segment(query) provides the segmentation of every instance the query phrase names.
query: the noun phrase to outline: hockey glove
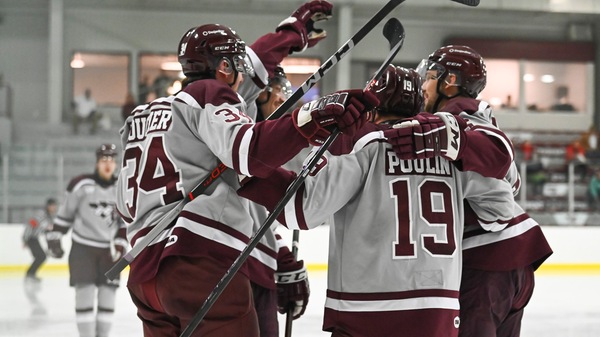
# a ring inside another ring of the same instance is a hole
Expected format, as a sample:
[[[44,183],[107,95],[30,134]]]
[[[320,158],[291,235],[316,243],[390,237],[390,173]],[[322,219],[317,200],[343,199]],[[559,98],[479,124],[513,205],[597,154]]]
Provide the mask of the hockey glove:
[[[294,125],[301,135],[305,137],[311,145],[320,146],[331,133],[332,129],[337,126],[341,132],[350,136],[354,135],[357,130],[361,128],[368,119],[368,114],[378,102],[377,98],[370,92],[364,92],[358,89],[353,90],[339,91],[316,100],[307,103],[293,112]]]
[[[51,231],[46,233],[46,237],[49,255],[54,258],[58,258],[59,259],[63,257],[64,253],[61,242],[62,234],[59,232],[53,231]]]
[[[301,47],[292,47],[291,52],[300,52],[317,44],[318,42],[326,37],[326,31],[314,27],[314,23],[319,21],[326,20],[332,17],[332,12],[333,4],[325,0],[312,0],[302,5],[289,17],[285,19],[277,26],[276,31],[279,31],[283,29],[290,29],[296,31],[301,37]]]
[[[303,264],[303,260],[297,261],[295,261],[284,264],[279,264],[278,270],[275,274],[278,296],[278,312],[285,315],[290,307],[294,308],[292,314],[293,319],[297,319],[303,315],[306,309],[310,292],[306,269]]]
[[[385,136],[395,152],[400,159],[424,159],[439,156],[443,157],[451,161],[460,160],[462,147],[461,140],[466,124],[461,118],[445,112],[441,112],[434,115],[427,113],[421,113],[412,118],[403,121],[384,131]]]
[[[119,260],[125,253],[128,245],[127,241],[121,238],[117,238],[114,242],[114,250],[111,251],[113,262],[115,262]]]

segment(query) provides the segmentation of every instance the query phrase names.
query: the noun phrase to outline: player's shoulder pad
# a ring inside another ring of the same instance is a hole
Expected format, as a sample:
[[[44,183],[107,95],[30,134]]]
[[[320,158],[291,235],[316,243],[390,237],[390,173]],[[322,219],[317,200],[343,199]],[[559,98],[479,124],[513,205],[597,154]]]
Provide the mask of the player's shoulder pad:
[[[85,185],[94,185],[94,175],[92,174],[83,174],[72,179],[69,183],[67,187],[67,192],[72,192],[80,188]]]
[[[327,150],[334,155],[341,155],[350,153],[357,150],[357,143],[361,148],[374,141],[386,141],[382,138],[373,134],[373,133],[388,127],[387,125],[380,125],[372,123],[367,123],[361,128],[351,137],[341,133]]]
[[[475,114],[479,109],[479,105],[480,101],[472,98],[459,96],[451,99],[444,106],[442,111],[447,112],[454,114],[452,115],[457,115],[462,112],[469,114]]]
[[[224,83],[221,82],[214,79],[207,79],[203,80],[198,80],[193,82],[184,88],[182,92],[188,95],[199,104],[198,105],[203,108],[208,104],[218,106],[224,104],[236,105],[241,103],[240,99],[236,92],[230,87]]]

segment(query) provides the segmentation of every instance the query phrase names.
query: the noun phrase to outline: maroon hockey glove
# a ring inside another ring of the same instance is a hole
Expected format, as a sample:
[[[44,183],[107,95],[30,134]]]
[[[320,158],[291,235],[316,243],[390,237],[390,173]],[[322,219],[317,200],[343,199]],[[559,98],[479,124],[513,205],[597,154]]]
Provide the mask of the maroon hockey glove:
[[[51,231],[46,233],[46,237],[49,255],[54,258],[62,258],[64,254],[64,250],[63,250],[61,242],[62,234],[59,232],[53,231]]]
[[[454,116],[449,113],[442,112],[434,115],[427,113],[421,113],[412,118],[403,121],[395,125],[390,129],[384,131],[385,136],[400,159],[420,159],[431,158],[437,156],[441,156],[451,161],[460,160],[463,144],[461,144],[461,136],[463,135],[466,124],[462,118]]]
[[[357,130],[361,128],[368,119],[368,114],[378,102],[377,98],[370,92],[364,92],[358,88],[353,90],[339,91],[316,100],[307,103],[293,112],[293,118],[297,129],[309,142],[312,145],[318,146],[324,143],[325,139],[330,135],[333,127],[337,126],[341,132],[350,136],[354,135]]]
[[[281,22],[276,29],[277,32],[283,29],[290,29],[295,31],[300,35],[302,40],[300,47],[292,47],[290,52],[299,52],[311,47],[326,37],[326,31],[324,30],[315,28],[313,23],[320,21],[329,19],[332,15],[333,4],[324,0],[312,0],[299,7],[292,15]]]
[[[292,318],[296,319],[302,316],[306,309],[310,292],[307,273],[302,260],[296,262],[292,255],[292,259],[284,263],[278,262],[278,269],[275,275],[277,285],[278,299],[278,311],[282,314],[286,314],[289,308],[293,308]]]

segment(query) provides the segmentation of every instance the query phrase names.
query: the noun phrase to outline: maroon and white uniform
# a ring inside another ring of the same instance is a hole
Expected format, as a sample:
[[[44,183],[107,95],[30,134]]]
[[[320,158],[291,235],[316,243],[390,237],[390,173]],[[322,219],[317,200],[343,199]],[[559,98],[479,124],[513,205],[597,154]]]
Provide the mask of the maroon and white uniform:
[[[514,212],[506,227],[502,231],[490,232],[483,230],[480,225],[481,221],[471,209],[472,201],[465,201],[465,231],[463,241],[463,277],[460,294],[462,326],[460,330],[460,337],[492,336],[507,337],[519,335],[523,310],[532,295],[534,286],[534,272],[553,252],[547,241],[539,224],[524,211],[513,198],[509,201],[513,206]],[[443,110],[463,117],[478,128],[487,129],[497,128],[497,124],[489,105],[485,102],[463,97],[451,99]],[[517,194],[521,185],[520,176],[513,160],[505,179],[513,186],[513,194]],[[510,296],[503,294],[515,294]]]
[[[526,266],[533,265],[536,269],[552,252],[537,222],[526,214],[520,206],[516,205],[513,217],[503,232],[494,233],[478,230],[477,220],[473,218],[471,213],[467,219],[471,221],[466,223],[466,228],[463,248],[464,252],[464,267],[495,271],[504,271]],[[443,110],[462,117],[474,126],[473,129],[482,130],[490,130],[497,129],[497,123],[488,103],[470,98],[459,97],[451,100],[444,106]],[[513,187],[513,194],[517,194],[521,185],[520,177],[514,161],[511,161],[511,166],[507,174],[506,178]],[[513,198],[512,203],[517,204]],[[512,252],[508,256],[506,252]]]
[[[70,272],[71,276],[70,282],[71,286],[90,283],[99,285],[104,284],[119,286],[119,278],[112,282],[103,275],[113,264],[111,250],[114,243],[118,241],[126,247],[125,225],[115,211],[116,195],[116,178],[106,182],[93,173],[75,177],[69,183],[62,203],[59,207],[54,221],[52,230],[65,234],[72,228],[72,235],[73,248],[69,257]],[[99,267],[94,273],[90,273],[89,260],[84,258],[79,254],[73,254],[75,248],[85,251],[102,252],[105,256],[102,260],[103,266]]]
[[[333,218],[330,234],[328,272],[328,286],[323,329],[353,336],[457,336],[459,321],[459,291],[462,261],[461,252],[463,213],[463,198],[472,201],[479,218],[484,219],[488,230],[501,230],[506,224],[504,214],[512,214],[512,205],[506,201],[512,197],[511,185],[502,179],[485,178],[476,171],[460,171],[455,165],[440,157],[423,160],[400,160],[385,140],[382,130],[389,126],[371,124],[361,130],[361,136],[352,141],[342,136],[330,148],[331,155],[324,156],[286,206],[279,218],[289,229],[311,229]],[[239,194],[261,203],[272,209],[293,177],[292,173],[279,171],[267,180],[255,179],[240,189]],[[484,137],[482,142],[469,142],[475,152],[485,146],[487,137],[479,133],[469,134]],[[464,162],[466,166],[485,171],[486,166]],[[480,172],[489,175],[495,175],[499,172]]]
[[[274,73],[275,67],[279,65],[289,53],[292,47],[300,46],[301,41],[300,37],[294,30],[280,30],[280,31],[263,35],[253,43],[250,47],[246,48],[247,57],[255,72],[255,76],[251,78],[245,75],[244,80],[237,91],[247,104],[247,115],[256,120],[258,111],[255,101]],[[269,231],[264,235],[248,260],[249,274],[251,281],[267,289],[276,289],[274,277],[274,273],[277,269],[277,257],[280,250],[286,245],[276,238],[274,229]],[[262,206],[250,202],[249,211],[254,221],[253,233],[264,223],[269,212]]]
[[[128,224],[128,238],[133,245],[150,230],[153,225],[194,187],[217,166],[218,161],[233,169],[225,172],[207,190],[204,194],[187,203],[176,222],[138,255],[131,265],[129,283],[143,282],[154,276],[160,260],[169,255],[192,256],[211,256],[229,266],[246,245],[252,233],[252,220],[248,212],[248,202],[238,197],[235,192],[238,186],[238,173],[248,176],[268,176],[270,171],[286,162],[307,145],[307,141],[296,130],[290,118],[286,116],[280,119],[256,124],[245,114],[241,97],[226,85],[210,79],[193,82],[176,95],[158,99],[135,110],[120,131],[124,153],[122,166],[117,185],[117,208]]]

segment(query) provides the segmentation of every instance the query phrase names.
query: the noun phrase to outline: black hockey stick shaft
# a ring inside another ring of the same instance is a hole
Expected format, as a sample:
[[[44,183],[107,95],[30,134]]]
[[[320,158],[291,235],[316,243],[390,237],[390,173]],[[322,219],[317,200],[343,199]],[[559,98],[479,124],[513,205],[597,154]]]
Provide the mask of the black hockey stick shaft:
[[[308,174],[314,167],[325,152],[333,142],[339,133],[339,129],[335,129],[332,133],[300,172],[288,188],[285,194],[264,222],[250,240],[248,244],[236,259],[207,298],[202,306],[191,320],[180,336],[181,337],[189,337],[201,321],[247,259],[252,251],[269,229],[294,194],[304,182]],[[393,18],[384,27],[384,35],[387,39],[394,31],[398,34],[394,41],[397,41],[381,66],[369,81],[364,90],[369,90],[376,81],[384,72],[402,46],[404,39],[404,29],[397,19]]]
[[[293,312],[295,307],[295,304],[291,304],[288,308],[286,315],[285,337],[291,337],[292,331],[293,316]],[[297,230],[293,230],[292,246],[292,250],[291,252],[296,260],[298,256],[299,234],[300,231],[296,229]]]
[[[479,5],[480,4],[480,0],[451,0],[451,1],[463,4],[469,6],[475,7]]]
[[[330,70],[346,55],[375,27],[395,8],[406,0],[391,0],[383,7],[323,64],[319,68],[316,72],[312,75],[279,107],[267,118],[271,120],[281,117],[287,110],[293,106]],[[113,280],[140,254],[142,250],[159,237],[162,232],[175,220],[183,208],[187,203],[205,192],[208,187],[228,168],[220,161],[216,168],[197,185],[180,201],[178,205],[165,214],[155,226],[141,239],[136,242],[135,246],[110,268],[105,274],[108,279]]]

